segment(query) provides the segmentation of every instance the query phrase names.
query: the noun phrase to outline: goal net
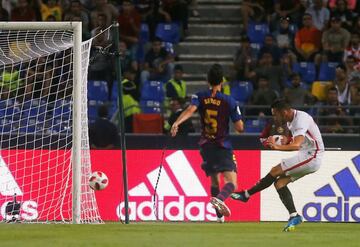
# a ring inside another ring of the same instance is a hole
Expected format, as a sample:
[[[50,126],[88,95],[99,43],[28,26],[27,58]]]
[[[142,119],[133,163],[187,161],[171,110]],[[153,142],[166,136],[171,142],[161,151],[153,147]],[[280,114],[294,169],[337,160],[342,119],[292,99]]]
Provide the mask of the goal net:
[[[91,41],[81,42],[81,23],[42,23],[0,23],[0,164],[0,195],[1,217],[5,221],[94,223],[101,222],[94,193],[88,186],[88,179],[91,172],[90,154],[88,136],[87,99],[87,73]]]

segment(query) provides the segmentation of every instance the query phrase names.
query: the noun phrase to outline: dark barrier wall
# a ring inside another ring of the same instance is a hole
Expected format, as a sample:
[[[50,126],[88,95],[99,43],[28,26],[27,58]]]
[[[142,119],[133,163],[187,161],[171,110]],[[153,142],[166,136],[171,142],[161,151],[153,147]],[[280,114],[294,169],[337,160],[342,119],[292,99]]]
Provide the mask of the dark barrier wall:
[[[130,134],[126,136],[126,141],[127,149],[162,149],[165,147],[168,149],[197,149],[198,145],[199,135],[190,135],[184,138],[172,138],[168,136],[162,135],[134,135]],[[331,148],[339,147],[343,150],[353,151],[360,150],[360,135],[323,135],[323,139],[326,147]],[[244,134],[239,135],[232,135],[231,138],[233,145],[233,149],[244,150],[263,149],[259,141],[258,135]]]

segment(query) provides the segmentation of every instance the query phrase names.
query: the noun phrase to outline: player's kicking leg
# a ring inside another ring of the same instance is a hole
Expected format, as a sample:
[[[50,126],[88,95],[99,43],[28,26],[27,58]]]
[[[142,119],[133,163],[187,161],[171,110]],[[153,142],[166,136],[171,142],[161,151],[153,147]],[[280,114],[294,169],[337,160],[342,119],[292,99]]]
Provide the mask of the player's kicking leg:
[[[272,185],[279,176],[284,175],[284,173],[282,169],[280,164],[271,169],[271,171],[264,177],[257,182],[253,187],[248,190],[241,191],[232,193],[231,198],[235,200],[239,200],[245,202],[247,202],[251,196],[252,195],[261,191],[267,188]]]

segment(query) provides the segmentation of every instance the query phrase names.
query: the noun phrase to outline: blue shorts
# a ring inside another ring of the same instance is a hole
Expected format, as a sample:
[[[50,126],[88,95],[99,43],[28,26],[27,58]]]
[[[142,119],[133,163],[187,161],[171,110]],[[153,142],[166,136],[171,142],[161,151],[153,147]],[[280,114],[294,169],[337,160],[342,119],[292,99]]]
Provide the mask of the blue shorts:
[[[232,171],[237,172],[237,166],[235,156],[232,150],[221,147],[214,145],[210,145],[209,144],[202,146],[200,149],[200,153],[203,159],[203,163],[202,163],[201,167],[205,172],[207,177],[208,176],[218,173],[228,171]]]

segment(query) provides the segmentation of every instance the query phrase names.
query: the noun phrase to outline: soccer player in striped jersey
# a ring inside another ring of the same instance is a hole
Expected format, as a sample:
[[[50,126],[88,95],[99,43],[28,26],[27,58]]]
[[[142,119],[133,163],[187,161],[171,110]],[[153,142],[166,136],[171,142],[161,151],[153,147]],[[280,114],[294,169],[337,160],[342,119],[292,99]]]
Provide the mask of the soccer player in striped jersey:
[[[283,159],[280,164],[273,167],[267,175],[263,178],[254,186],[247,190],[233,193],[231,197],[236,200],[247,202],[252,195],[265,189],[273,184],[277,191],[282,202],[290,214],[289,220],[283,231],[290,231],[296,228],[294,227],[302,222],[302,217],[297,213],[291,193],[287,186],[291,182],[293,182],[302,177],[317,171],[320,167],[324,151],[324,146],[320,131],[317,125],[309,114],[305,112],[293,109],[290,106],[285,100],[279,99],[274,102],[271,107],[272,113],[275,118],[286,121],[293,138],[290,143],[283,145],[276,144],[274,139],[271,135],[268,140],[270,148],[274,150],[287,151],[293,151],[298,150],[297,154],[291,158]]]
[[[210,89],[193,95],[190,106],[179,116],[172,126],[171,131],[172,137],[177,134],[180,124],[184,122],[189,118],[198,110],[201,118],[202,131],[200,141],[200,153],[203,159],[202,168],[211,179],[211,203],[215,208],[219,222],[224,222],[224,216],[230,216],[230,210],[224,202],[236,188],[237,174],[236,160],[232,150],[232,146],[229,137],[229,120],[233,121],[235,129],[239,132],[243,132],[243,125],[241,113],[239,107],[233,98],[221,92],[223,77],[221,65],[215,64],[209,69],[207,77]],[[224,179],[224,185],[220,191],[219,182],[219,174],[222,174]]]

